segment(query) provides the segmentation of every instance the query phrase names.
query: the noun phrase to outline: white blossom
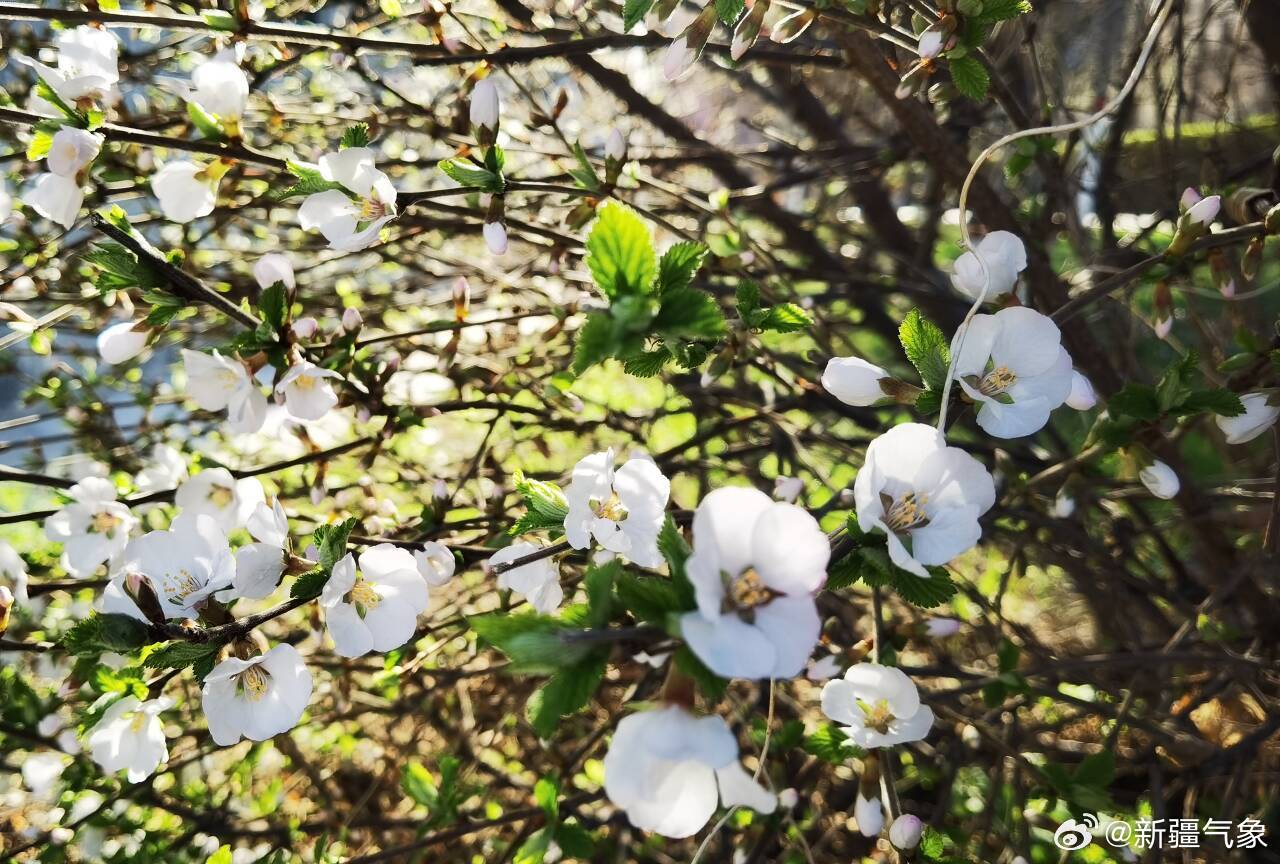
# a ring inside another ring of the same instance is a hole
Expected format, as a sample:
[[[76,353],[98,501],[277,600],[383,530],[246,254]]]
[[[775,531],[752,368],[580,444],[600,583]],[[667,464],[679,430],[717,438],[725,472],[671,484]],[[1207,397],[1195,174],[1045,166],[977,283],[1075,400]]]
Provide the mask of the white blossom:
[[[266,289],[277,283],[281,283],[288,289],[295,289],[295,276],[292,264],[288,256],[280,253],[267,253],[259,258],[253,269],[253,274],[260,288]]]
[[[681,632],[692,651],[716,674],[732,678],[789,678],[801,673],[819,637],[820,621],[813,595],[824,585],[831,546],[813,516],[791,504],[774,501],[756,489],[728,486],[707,494],[695,512],[693,522],[693,552],[687,563],[687,573],[695,589],[698,609],[680,617]]]
[[[112,364],[120,364],[132,359],[145,349],[149,336],[149,330],[144,324],[140,330],[137,322],[128,321],[115,324],[103,330],[97,337],[97,349],[104,362]]]
[[[930,617],[925,622],[925,634],[931,638],[944,638],[957,634],[961,628],[961,623],[957,619],[944,617]]]
[[[673,40],[668,47],[663,59],[663,75],[669,81],[675,81],[683,76],[698,58],[699,52],[689,47],[687,37],[682,35]]]
[[[250,90],[248,77],[240,66],[235,49],[225,49],[216,53],[213,58],[204,60],[192,73],[191,88],[187,97],[207,112],[221,120],[236,123],[241,119],[246,108]]]
[[[71,126],[62,126],[52,137],[49,149],[45,156],[46,164],[50,172],[61,176],[74,178],[86,167],[94,161],[99,153],[104,139],[101,135]]]
[[[814,682],[827,680],[840,673],[840,659],[835,655],[829,654],[815,661],[810,661],[806,669],[805,675],[807,679]]]
[[[887,396],[881,387],[880,380],[892,377],[883,368],[857,357],[835,357],[828,361],[823,373],[821,381],[823,388],[845,404],[858,407],[870,406]]]
[[[44,526],[47,539],[64,544],[61,563],[64,570],[73,577],[88,577],[102,564],[120,554],[125,548],[130,533],[137,524],[137,520],[126,505],[118,501],[116,489],[112,482],[104,478],[88,477],[69,488],[71,501],[47,519]]]
[[[270,596],[278,585],[287,566],[290,553],[287,517],[278,498],[274,498],[270,506],[264,501],[257,503],[247,519],[245,526],[255,541],[238,548],[235,553],[236,569],[233,585],[237,596],[252,599],[260,599]]]
[[[232,657],[222,661],[206,676],[202,691],[202,704],[211,737],[220,747],[235,744],[243,737],[256,741],[263,741],[294,728],[305,710],[312,692],[312,677],[295,648],[283,642],[263,654],[249,659]]]
[[[27,589],[28,583],[28,570],[24,560],[14,547],[4,540],[0,540],[0,578],[11,591],[13,596],[19,603],[26,604],[29,598]]]
[[[882,804],[878,797],[865,798],[860,789],[856,796],[854,814],[859,833],[868,838],[878,837],[884,826],[884,814]]]
[[[347,554],[335,564],[320,597],[320,606],[324,611],[327,631],[334,641],[336,654],[347,657],[359,657],[371,651],[386,652],[401,646],[414,635],[418,615],[426,610],[429,601],[427,587],[410,552],[389,544],[379,544],[360,554],[358,561],[352,554]]]
[[[319,169],[324,179],[341,184],[356,200],[342,190],[333,189],[309,195],[303,202],[298,213],[299,224],[306,230],[318,229],[334,250],[357,251],[375,244],[382,227],[395,218],[397,193],[386,174],[376,168],[373,150],[366,147],[350,147],[323,155],[319,161]]]
[[[1252,440],[1270,429],[1280,417],[1280,396],[1273,392],[1258,391],[1245,394],[1240,397],[1245,410],[1242,414],[1232,417],[1217,415],[1215,421],[1226,437],[1227,444],[1241,444]]]
[[[429,587],[439,587],[448,583],[453,576],[456,568],[456,560],[452,551],[442,544],[434,541],[425,541],[422,549],[412,552],[419,573]]]
[[[533,608],[540,613],[548,614],[558,608],[563,598],[563,590],[559,581],[559,567],[553,558],[549,556],[501,572],[498,576],[498,588],[504,590],[510,590],[525,597]],[[486,563],[490,569],[542,551],[543,547],[529,542],[519,541],[495,552]]]
[[[175,502],[183,513],[206,515],[212,517],[223,532],[228,533],[245,525],[259,503],[266,500],[260,481],[253,477],[235,479],[227,469],[219,467],[204,469],[180,485],[175,495]]]
[[[186,462],[179,451],[166,444],[157,444],[152,452],[152,460],[137,474],[136,483],[139,492],[146,493],[174,489],[189,476]]]
[[[859,525],[865,533],[878,530],[886,534],[890,558],[898,566],[918,576],[928,577],[927,566],[944,564],[974,546],[982,534],[978,520],[995,502],[994,480],[983,465],[961,449],[947,446],[941,433],[931,426],[904,422],[878,437],[868,446],[864,463],[855,480],[854,497]]]
[[[92,759],[108,775],[125,769],[129,783],[139,783],[149,776],[168,759],[168,750],[160,714],[173,706],[173,701],[169,696],[143,702],[129,694],[109,706],[101,720],[88,732],[87,742]]]
[[[774,499],[792,503],[804,492],[804,482],[801,478],[780,476],[775,478],[774,491]]]
[[[109,30],[85,25],[63,31],[57,35],[58,61],[55,69],[20,54],[13,54],[15,60],[35,70],[50,86],[63,101],[73,105],[82,101],[109,102],[113,100],[119,79],[118,60],[118,40]],[[28,106],[33,112],[61,118],[61,112],[52,103],[37,95],[32,95]]]
[[[1070,391],[1064,403],[1073,409],[1081,411],[1090,410],[1096,405],[1097,399],[1093,386],[1089,379],[1079,372],[1073,370]]]
[[[28,753],[21,760],[21,773],[24,785],[30,790],[36,799],[44,801],[54,801],[57,784],[70,761],[65,754],[50,750]]]
[[[703,827],[715,812],[718,804],[749,807],[765,815],[774,812],[777,797],[763,788],[740,765],[736,739],[723,719],[715,715],[698,717],[678,705],[671,705],[632,714],[620,720],[603,762],[605,792],[612,803],[626,812],[629,821],[637,828],[671,838],[687,838]]]
[[[188,395],[204,410],[213,411],[228,410],[228,427],[236,433],[251,433],[259,430],[266,418],[267,399],[242,362],[222,356],[215,348],[210,354],[184,349],[182,355],[187,374]]]
[[[624,159],[627,151],[627,146],[625,138],[619,129],[615,127],[610,132],[606,139],[604,153],[607,159],[611,159],[616,161],[620,161]]]
[[[907,675],[897,668],[870,663],[860,663],[850,668],[842,679],[830,681],[823,687],[820,706],[827,717],[840,724],[853,745],[868,749],[922,740],[932,727],[934,716],[930,708],[922,704],[916,686]]]
[[[670,482],[652,460],[645,456],[635,455],[619,468],[615,468],[614,451],[610,449],[583,458],[574,466],[571,483],[564,489],[569,508],[564,524],[566,539],[574,549],[589,549],[593,539],[603,548],[627,558],[639,566],[653,569],[662,566],[663,558],[657,546],[657,539],[665,520],[665,510],[670,494]]]
[[[972,251],[967,251],[958,257],[954,264],[952,282],[958,291],[973,300],[977,300],[986,284],[985,301],[992,301],[1004,294],[1010,293],[1016,284],[1018,275],[1027,265],[1026,249],[1019,237],[1007,231],[994,231],[975,243]],[[987,264],[985,277],[981,264]]]
[[[491,78],[487,77],[477,81],[472,90],[469,112],[471,124],[476,127],[487,128],[493,130],[499,126],[500,107],[500,101],[496,86]]]
[[[966,395],[979,405],[976,422],[987,433],[1000,438],[1020,437],[1036,432],[1046,424],[1052,410],[1063,404],[1071,392],[1073,373],[1070,356],[1061,345],[1061,334],[1056,324],[1047,316],[1026,307],[1010,307],[991,315],[975,315],[963,336],[963,344],[955,364],[954,375]]]
[[[286,409],[291,416],[299,420],[319,420],[338,404],[338,398],[328,379],[340,379],[341,375],[336,371],[323,368],[304,359],[293,364],[275,387],[275,391],[284,395]]]
[[[167,619],[186,619],[198,617],[199,609],[216,593],[231,586],[235,573],[235,559],[223,531],[211,516],[200,513],[184,512],[174,519],[169,529],[152,531],[129,541],[124,551],[120,571],[128,578],[145,578],[153,588]]]
[[[36,177],[31,187],[22,196],[23,202],[44,217],[66,229],[70,229],[74,223],[83,203],[84,194],[77,179],[52,173],[43,173]]]
[[[1074,514],[1076,507],[1076,500],[1065,487],[1058,492],[1051,510],[1051,515],[1057,518],[1063,519],[1068,518]]]
[[[1142,468],[1139,473],[1139,478],[1141,482],[1153,496],[1163,499],[1170,499],[1177,495],[1180,488],[1180,481],[1177,475],[1170,466],[1156,459],[1152,464]]]
[[[152,190],[158,199],[164,216],[173,222],[184,224],[212,213],[215,207],[217,183],[221,175],[219,171],[210,171],[208,166],[203,166],[191,161],[184,160],[165,163],[151,179]]]

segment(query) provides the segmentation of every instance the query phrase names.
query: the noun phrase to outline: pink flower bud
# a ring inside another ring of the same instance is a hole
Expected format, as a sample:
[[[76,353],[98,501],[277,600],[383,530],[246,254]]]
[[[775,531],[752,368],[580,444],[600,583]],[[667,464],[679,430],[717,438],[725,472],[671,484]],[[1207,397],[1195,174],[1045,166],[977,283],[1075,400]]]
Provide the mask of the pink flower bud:
[[[318,321],[313,317],[307,316],[294,321],[291,326],[293,332],[296,338],[304,340],[312,338],[318,332]]]
[[[499,256],[505,254],[508,248],[508,237],[505,225],[501,222],[485,222],[482,230],[485,241],[491,254]]]
[[[343,311],[342,318],[342,326],[345,331],[349,332],[353,332],[359,329],[362,325],[362,316],[356,308],[352,307],[348,307]]]
[[[909,851],[915,849],[919,843],[923,833],[923,824],[919,818],[911,814],[903,814],[896,819],[890,828],[889,837],[892,844],[900,850]]]

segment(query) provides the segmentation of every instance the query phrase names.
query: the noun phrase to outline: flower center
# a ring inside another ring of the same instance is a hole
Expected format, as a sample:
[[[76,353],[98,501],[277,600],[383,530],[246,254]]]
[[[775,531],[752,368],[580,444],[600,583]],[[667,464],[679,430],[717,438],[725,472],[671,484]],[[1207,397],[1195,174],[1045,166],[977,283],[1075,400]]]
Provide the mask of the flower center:
[[[589,503],[592,513],[598,518],[605,519],[615,522],[622,522],[626,520],[629,514],[615,491],[606,502],[592,497]]]
[[[91,525],[91,533],[108,534],[121,524],[122,519],[109,511],[103,510],[94,514]]]
[[[230,487],[219,485],[214,485],[210,487],[209,499],[218,509],[224,509],[232,504],[234,500],[234,490]]]
[[[147,715],[142,711],[134,711],[130,723],[130,727],[134,733],[142,733],[147,720]]]
[[[361,201],[361,214],[360,221],[373,221],[388,215],[392,214],[392,208],[385,203],[373,198],[366,198]]]
[[[375,608],[381,603],[383,598],[376,591],[362,576],[358,576],[356,582],[346,596],[346,601],[355,605],[358,613],[362,619],[370,610]]]
[[[165,595],[175,601],[184,601],[193,593],[201,587],[199,582],[187,569],[181,569],[176,577],[171,577],[165,588]]]
[[[304,374],[294,380],[293,385],[297,390],[306,391],[310,391],[315,388],[318,381],[316,377]]]
[[[924,509],[929,500],[929,494],[918,495],[913,491],[896,500],[888,500],[888,496],[882,495],[886,516],[885,521],[890,530],[897,534],[923,525],[928,522],[928,516]]]
[[[777,594],[765,584],[757,572],[752,568],[748,568],[735,579],[722,571],[721,576],[725,583],[726,591],[722,605],[722,614],[736,612],[748,622],[753,619],[755,609],[771,602]]]
[[[269,685],[270,675],[260,664],[256,664],[244,670],[238,677],[239,692],[253,702],[257,702],[265,695]]]
[[[999,366],[986,374],[979,383],[977,388],[984,396],[996,396],[1004,392],[1017,381],[1017,375],[1007,367]]]
[[[864,714],[866,727],[886,735],[890,725],[895,718],[886,699],[880,699],[872,703],[867,703],[861,700],[857,700],[857,704]]]
[[[240,377],[235,371],[227,369],[221,369],[216,373],[218,381],[222,389],[227,390],[233,390],[239,385]]]

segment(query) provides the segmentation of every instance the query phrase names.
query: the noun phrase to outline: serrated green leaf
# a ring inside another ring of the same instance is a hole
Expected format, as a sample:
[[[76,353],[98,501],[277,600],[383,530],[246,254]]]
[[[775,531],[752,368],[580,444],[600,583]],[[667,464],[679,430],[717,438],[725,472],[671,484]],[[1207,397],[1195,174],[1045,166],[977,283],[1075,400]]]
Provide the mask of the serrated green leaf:
[[[192,666],[217,654],[221,646],[219,643],[200,643],[176,641],[167,644],[152,646],[142,659],[142,667],[158,669],[184,669]]]
[[[639,620],[662,625],[670,613],[688,611],[681,599],[680,593],[672,581],[658,576],[640,576],[629,573],[622,573],[618,578],[616,584],[617,595],[624,608]]]
[[[739,282],[736,288],[736,303],[739,316],[744,322],[748,320],[750,315],[761,308],[761,292],[759,287],[755,282],[743,279]]]
[[[271,329],[277,331],[283,326],[287,311],[287,305],[286,289],[283,283],[277,282],[263,290],[259,299],[259,309],[263,322],[269,325]]]
[[[1107,401],[1107,412],[1113,420],[1128,418],[1148,422],[1157,420],[1161,413],[1156,394],[1153,388],[1142,384],[1128,383]]]
[[[439,166],[441,171],[464,187],[474,188],[489,192],[502,192],[504,184],[501,176],[485,168],[476,166],[454,159],[449,159],[440,161]]]
[[[1012,19],[1032,11],[1032,4],[1027,0],[984,0],[980,19],[985,22],[995,22]]]
[[[438,789],[434,778],[421,762],[412,760],[405,764],[402,770],[401,789],[416,803],[427,808],[434,808],[438,799]]]
[[[953,82],[960,93],[974,100],[982,100],[986,98],[990,82],[989,75],[982,63],[971,55],[948,60]]]
[[[950,359],[948,342],[940,329],[925,318],[918,309],[913,309],[905,318],[899,328],[900,341],[909,360],[918,371],[922,380],[929,389],[941,391],[944,386]]]
[[[600,292],[611,301],[624,297],[649,293],[657,273],[657,263],[648,228],[638,214],[631,208],[611,200],[602,207],[588,237],[586,262]]]
[[[688,241],[675,244],[664,253],[659,261],[658,279],[657,286],[660,293],[681,291],[689,288],[695,275],[701,267],[708,250],[704,244],[693,241]]]
[[[370,142],[369,131],[369,127],[367,123],[360,122],[347,127],[340,140],[340,149],[364,147],[368,147]]]
[[[578,376],[592,366],[615,354],[619,346],[612,320],[606,313],[594,312],[589,314],[584,326],[578,332],[572,371]]]
[[[689,289],[672,291],[663,295],[660,308],[652,323],[653,329],[667,339],[680,340],[717,339],[725,333],[726,323],[715,298],[703,291]]]
[[[629,374],[642,378],[654,377],[662,372],[666,365],[672,358],[671,352],[664,348],[660,348],[652,351],[645,351],[626,357],[623,362],[625,371]]]
[[[1192,391],[1177,408],[1175,413],[1181,417],[1207,412],[1226,417],[1235,417],[1244,413],[1245,409],[1240,397],[1233,392],[1224,388],[1213,388]]]
[[[861,754],[860,748],[850,745],[846,734],[838,727],[831,724],[824,724],[812,734],[805,737],[803,744],[804,751],[833,765],[844,764]]]
[[[289,160],[285,163],[287,171],[299,180],[292,186],[282,190],[277,190],[272,193],[272,197],[276,200],[283,200],[293,197],[309,195],[331,190],[338,190],[348,194],[347,190],[338,182],[325,179],[317,167],[304,163]]]
[[[493,613],[469,618],[468,623],[475,632],[512,660],[514,672],[550,674],[578,663],[591,650],[585,644],[575,643],[568,637],[575,631],[556,619],[530,612],[517,613]]]
[[[745,8],[745,0],[715,0],[715,5],[718,17],[725,24],[731,26],[735,23],[742,13]]]
[[[582,187],[590,191],[600,191],[601,183],[593,165],[579,142],[575,142],[573,150],[577,164],[576,168],[570,169],[569,173],[578,183]]]
[[[530,698],[527,708],[527,718],[538,735],[544,739],[553,737],[561,718],[574,714],[586,706],[602,681],[606,667],[607,652],[598,652],[581,662],[557,672]]]
[[[642,21],[653,4],[654,0],[625,0],[623,14],[624,32],[629,32],[634,26]]]
[[[784,333],[796,332],[812,326],[813,320],[809,313],[795,303],[782,303],[762,310],[754,326],[762,330]]]

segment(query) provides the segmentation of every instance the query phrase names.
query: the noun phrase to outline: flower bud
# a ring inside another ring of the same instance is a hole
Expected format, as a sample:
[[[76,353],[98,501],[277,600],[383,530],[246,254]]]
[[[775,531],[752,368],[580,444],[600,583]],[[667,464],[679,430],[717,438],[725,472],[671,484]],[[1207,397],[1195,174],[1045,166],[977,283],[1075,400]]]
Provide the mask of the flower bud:
[[[490,252],[496,256],[504,255],[508,248],[508,238],[505,226],[502,222],[486,222],[482,227],[483,236]]]
[[[1258,391],[1245,394],[1240,398],[1245,412],[1234,417],[1216,415],[1215,422],[1225,435],[1228,444],[1241,444],[1252,440],[1270,429],[1280,417],[1280,394],[1276,391]]]
[[[1221,198],[1217,194],[1199,200],[1187,209],[1186,214],[1192,223],[1207,227],[1217,216],[1221,207]]]
[[[739,21],[734,31],[731,43],[730,52],[731,58],[737,62],[755,44],[759,37],[765,16],[770,6],[770,0],[757,0],[750,9]]]
[[[615,127],[610,132],[606,140],[604,151],[606,158],[620,161],[625,158],[627,149],[626,141],[620,130]]]
[[[1180,480],[1172,468],[1162,461],[1156,460],[1139,471],[1139,479],[1152,495],[1165,500],[1173,498],[1180,489]]]
[[[1280,203],[1270,208],[1264,218],[1264,230],[1269,235],[1280,234]]]
[[[770,39],[779,44],[785,44],[794,40],[804,33],[817,17],[817,12],[811,9],[802,9],[791,14],[776,23],[771,30]]]
[[[1265,245],[1263,237],[1254,237],[1249,243],[1241,260],[1240,268],[1243,276],[1249,280],[1255,279],[1259,270]]]
[[[790,503],[794,502],[799,495],[803,492],[804,484],[803,480],[793,477],[780,476],[775,479],[774,499]]]
[[[881,380],[892,378],[883,368],[857,357],[835,357],[828,361],[824,370],[821,381],[823,387],[836,398],[848,405],[858,407],[870,406],[886,396],[881,384]]]
[[[708,40],[717,19],[715,4],[710,2],[682,34],[670,44],[664,57],[663,71],[665,79],[672,81],[682,77],[699,58]]]
[[[358,310],[354,307],[348,307],[344,309],[342,316],[342,326],[345,332],[352,333],[358,331],[362,326],[362,317]]]
[[[883,829],[884,823],[884,818],[882,806],[878,798],[864,798],[859,790],[855,804],[854,815],[860,832],[864,837],[871,838],[877,837]]]
[[[291,328],[296,338],[303,340],[307,340],[313,337],[318,331],[318,321],[313,317],[307,316],[296,320],[292,323]]]
[[[1073,496],[1064,488],[1057,495],[1050,513],[1056,518],[1068,518],[1075,512],[1076,506],[1076,502]]]
[[[943,32],[933,27],[921,32],[918,43],[918,55],[923,60],[930,60],[938,56],[943,49],[944,39]]]
[[[437,479],[434,483],[432,489],[432,499],[439,501],[446,501],[450,498],[447,484],[443,479]]]
[[[914,850],[919,843],[923,832],[923,824],[919,818],[911,814],[903,814],[894,821],[889,831],[890,842],[897,848],[904,851]]]
[[[1209,233],[1211,223],[1217,216],[1221,208],[1221,197],[1217,195],[1201,198],[1193,188],[1187,188],[1180,199],[1180,206],[1184,211],[1177,223],[1175,234],[1165,253],[1170,256],[1179,257],[1185,254],[1193,242]]]
[[[1157,283],[1154,295],[1154,316],[1153,327],[1159,339],[1166,339],[1171,331],[1173,322],[1172,307],[1172,294],[1169,284],[1163,280]]]
[[[797,791],[793,788],[788,787],[780,791],[778,795],[778,803],[781,808],[785,810],[789,810],[795,807],[798,802],[799,798]]]
[[[952,618],[942,617],[931,617],[924,623],[926,635],[930,638],[945,638],[954,635],[960,631],[961,623],[957,620]]]
[[[486,78],[477,81],[472,90],[470,108],[470,121],[476,131],[477,138],[483,146],[489,146],[494,143],[499,125],[500,103],[497,89],[491,78]]]
[[[142,322],[122,322],[111,326],[100,333],[97,339],[98,352],[104,362],[112,364],[123,363],[135,357],[143,351],[146,346],[150,333],[149,328]]]
[[[455,319],[459,322],[465,321],[469,314],[470,292],[469,283],[465,276],[459,276],[452,285],[452,298],[454,307]]]
[[[286,288],[291,289],[295,288],[295,281],[294,270],[288,257],[280,253],[268,253],[260,258],[252,269],[256,280],[261,288],[266,289],[277,283],[283,283]]]
[[[1081,411],[1090,410],[1096,405],[1097,399],[1093,386],[1087,377],[1077,371],[1073,370],[1070,391],[1065,403],[1073,409]]]

